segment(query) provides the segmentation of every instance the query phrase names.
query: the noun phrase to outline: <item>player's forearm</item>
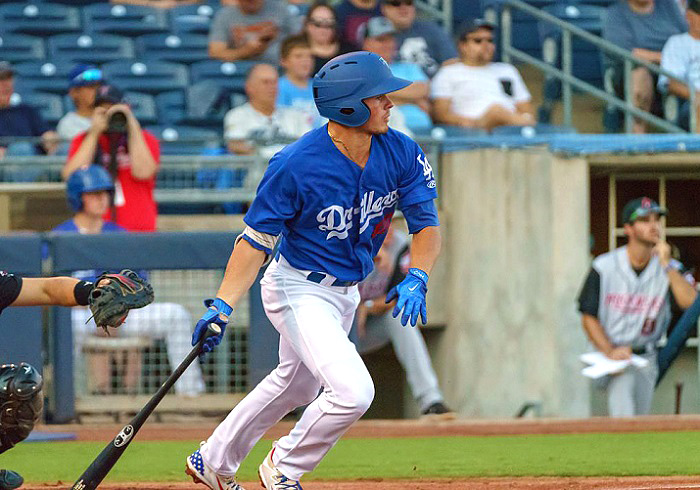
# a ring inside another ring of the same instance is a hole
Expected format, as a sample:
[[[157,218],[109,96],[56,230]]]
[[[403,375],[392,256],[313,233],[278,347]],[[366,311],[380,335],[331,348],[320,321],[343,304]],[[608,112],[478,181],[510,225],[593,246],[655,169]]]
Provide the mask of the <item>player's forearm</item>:
[[[439,227],[435,226],[430,226],[425,228],[414,234],[411,247],[411,268],[418,268],[430,274],[440,252],[441,246],[441,233]]]
[[[679,307],[684,310],[690,307],[697,297],[697,292],[693,286],[684,278],[678,270],[671,268],[668,273],[668,276],[672,293]]]
[[[589,339],[595,348],[607,356],[611,353],[614,348],[606,335],[603,327],[597,318],[588,314],[583,314],[582,319],[583,327]]]
[[[89,130],[75,154],[67,161],[61,171],[62,179],[67,180],[69,176],[79,168],[89,165],[93,162],[95,155],[96,148],[98,143],[99,133]]]
[[[52,278],[24,278],[22,284],[22,288],[18,297],[12,304],[14,306],[24,306],[43,305],[47,304],[65,306],[78,306],[75,295],[75,287],[79,280],[69,277],[54,277]]]
[[[235,246],[227,265],[225,274],[216,297],[221,299],[231,306],[235,306],[240,299],[245,295],[250,288],[257,277],[259,271],[264,262],[266,256],[265,252],[254,248],[245,240],[240,240]]]

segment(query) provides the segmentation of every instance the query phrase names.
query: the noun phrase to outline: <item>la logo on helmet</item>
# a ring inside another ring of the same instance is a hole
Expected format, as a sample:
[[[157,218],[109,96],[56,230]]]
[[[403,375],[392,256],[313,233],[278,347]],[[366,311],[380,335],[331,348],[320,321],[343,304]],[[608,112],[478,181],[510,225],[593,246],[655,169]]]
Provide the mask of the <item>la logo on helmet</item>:
[[[388,68],[389,67],[388,63],[383,59],[384,58],[380,56],[379,58],[381,62],[385,64]]]

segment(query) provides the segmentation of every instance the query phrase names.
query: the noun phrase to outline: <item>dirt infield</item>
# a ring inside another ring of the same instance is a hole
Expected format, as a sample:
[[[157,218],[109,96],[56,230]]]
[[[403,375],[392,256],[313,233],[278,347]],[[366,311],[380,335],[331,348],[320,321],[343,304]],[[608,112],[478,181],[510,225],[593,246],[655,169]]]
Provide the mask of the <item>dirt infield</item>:
[[[517,420],[465,420],[443,421],[403,420],[375,420],[358,422],[344,437],[428,437],[445,436],[591,433],[596,432],[623,433],[659,431],[677,431],[700,430],[700,416],[652,416],[629,419],[594,418],[575,420],[541,419]],[[700,489],[700,476],[679,476],[675,477],[632,477],[558,478],[548,477],[451,479],[441,480],[398,480],[366,479],[354,481],[328,482],[309,482],[304,484],[305,490],[478,490],[517,489],[532,490],[644,490]],[[190,426],[179,424],[146,424],[138,434],[139,440],[182,440],[205,439],[217,424],[208,422]],[[121,425],[112,424],[98,426],[70,425],[38,427],[40,431],[74,432],[79,440],[107,441],[120,430]],[[184,483],[146,483],[108,484],[99,487],[108,490],[205,490],[204,486]],[[286,433],[292,428],[293,422],[282,422],[267,433],[267,438],[276,438]],[[27,490],[45,490],[55,488],[68,488],[66,483],[23,486]],[[260,489],[259,482],[244,483],[246,490]]]

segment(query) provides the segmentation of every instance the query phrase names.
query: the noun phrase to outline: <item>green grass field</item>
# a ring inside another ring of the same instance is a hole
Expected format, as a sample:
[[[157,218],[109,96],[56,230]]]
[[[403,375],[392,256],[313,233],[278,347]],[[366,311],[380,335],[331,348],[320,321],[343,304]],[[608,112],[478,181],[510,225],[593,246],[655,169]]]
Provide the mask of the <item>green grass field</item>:
[[[628,434],[529,435],[519,436],[356,439],[341,440],[307,480],[357,479],[370,477],[393,478],[411,478],[507,476],[560,476],[691,475],[700,474],[700,432],[652,432]],[[51,443],[25,443],[0,456],[0,468],[10,468],[23,474],[29,482],[74,481],[105,445],[94,442],[55,442]],[[197,445],[199,441],[155,442],[139,442],[137,437],[109,475],[106,481],[184,481],[184,459]],[[239,476],[242,480],[256,480],[256,467],[269,449],[271,441],[261,441],[240,469]]]

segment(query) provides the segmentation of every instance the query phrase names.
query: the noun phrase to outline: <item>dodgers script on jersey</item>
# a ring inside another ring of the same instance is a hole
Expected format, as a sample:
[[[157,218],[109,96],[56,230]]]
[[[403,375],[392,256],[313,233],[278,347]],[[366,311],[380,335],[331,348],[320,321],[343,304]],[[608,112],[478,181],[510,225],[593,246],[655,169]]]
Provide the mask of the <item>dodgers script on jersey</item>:
[[[396,206],[400,209],[437,198],[436,183],[430,163],[416,143],[403,133],[390,129],[387,134],[373,135],[369,158],[364,169],[345,157],[334,145],[327,132],[327,125],[310,132],[274,156],[258,188],[257,195],[244,219],[247,225],[258,231],[272,235],[281,235],[279,250],[294,268],[328,273],[344,281],[360,281],[373,269],[373,260],[385,237]]]
[[[616,345],[640,346],[656,341],[665,332],[671,317],[670,305],[668,300],[669,288],[669,280],[660,263],[658,257],[654,256],[639,277],[630,265],[627,253],[627,247],[625,246],[600,256],[593,261],[593,268],[600,274],[600,299],[598,317],[610,340]]]

